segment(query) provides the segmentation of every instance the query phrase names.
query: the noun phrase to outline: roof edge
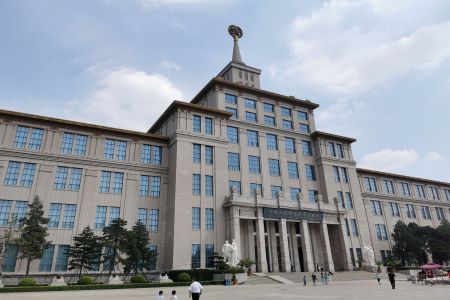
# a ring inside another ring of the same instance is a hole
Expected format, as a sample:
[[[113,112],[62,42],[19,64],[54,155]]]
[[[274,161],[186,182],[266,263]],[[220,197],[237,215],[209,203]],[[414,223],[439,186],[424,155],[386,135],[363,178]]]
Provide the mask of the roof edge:
[[[348,137],[330,133],[319,131],[315,131],[310,135],[314,138],[315,137],[324,137],[331,138],[347,142],[352,143],[356,142],[357,140],[353,138]]]
[[[365,173],[375,174],[377,175],[389,177],[394,177],[412,181],[416,181],[423,182],[432,183],[438,185],[445,185],[450,187],[450,182],[446,182],[428,179],[399,174],[391,173],[380,171],[361,168],[356,168],[357,174],[358,172]]]

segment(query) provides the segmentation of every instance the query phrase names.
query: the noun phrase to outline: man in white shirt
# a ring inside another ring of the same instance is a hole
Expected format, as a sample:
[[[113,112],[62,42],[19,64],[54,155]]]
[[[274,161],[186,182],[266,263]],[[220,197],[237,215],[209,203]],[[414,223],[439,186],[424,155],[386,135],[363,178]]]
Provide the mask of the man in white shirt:
[[[199,300],[202,292],[202,285],[198,282],[197,282],[195,277],[193,277],[192,280],[192,282],[189,288],[189,295],[190,299],[192,296],[192,300]]]

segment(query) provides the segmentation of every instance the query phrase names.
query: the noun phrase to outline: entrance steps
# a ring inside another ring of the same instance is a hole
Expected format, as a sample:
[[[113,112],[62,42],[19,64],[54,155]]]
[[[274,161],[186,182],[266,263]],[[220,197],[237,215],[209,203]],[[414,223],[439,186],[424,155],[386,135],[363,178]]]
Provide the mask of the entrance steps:
[[[343,272],[335,272],[330,281],[348,281],[371,280],[376,281],[376,273],[374,273],[363,271],[347,271]],[[285,273],[266,273],[267,276],[282,283],[303,283],[303,276],[306,275],[307,277],[307,282],[310,283],[311,281],[311,272],[289,272]],[[406,280],[407,276],[404,274],[396,273],[396,280]],[[387,273],[380,273],[382,280],[387,280]],[[320,272],[316,272],[318,282],[320,282]],[[283,282],[276,279],[280,277],[288,282]]]

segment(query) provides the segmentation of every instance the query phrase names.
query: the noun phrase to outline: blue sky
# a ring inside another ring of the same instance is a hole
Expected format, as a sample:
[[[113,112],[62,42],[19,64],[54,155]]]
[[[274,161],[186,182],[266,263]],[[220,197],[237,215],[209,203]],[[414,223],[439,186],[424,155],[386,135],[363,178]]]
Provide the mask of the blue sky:
[[[227,25],[236,24],[243,28],[244,36],[240,41],[242,57],[247,64],[262,69],[262,88],[303,99],[309,99],[322,105],[315,113],[317,129],[358,138],[352,149],[359,166],[419,177],[450,181],[450,3],[445,0],[426,1],[420,0],[299,1],[201,0],[84,0],[76,1],[52,0],[30,1],[2,0],[0,4],[0,108],[146,131],[173,99],[188,101],[231,60],[232,40],[227,33]]]

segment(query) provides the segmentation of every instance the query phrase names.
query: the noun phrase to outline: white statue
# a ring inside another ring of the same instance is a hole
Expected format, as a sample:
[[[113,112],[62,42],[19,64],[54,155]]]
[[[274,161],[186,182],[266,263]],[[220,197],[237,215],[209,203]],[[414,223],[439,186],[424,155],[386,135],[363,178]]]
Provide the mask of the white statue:
[[[237,265],[239,262],[238,253],[238,249],[237,244],[235,240],[236,239],[233,239],[232,244],[232,251],[231,255],[232,259],[232,266],[237,266]]]
[[[53,277],[52,282],[51,284],[50,282],[50,286],[65,286],[67,285],[64,280],[64,278],[60,275]]]
[[[224,257],[225,262],[226,262],[231,266],[236,267],[239,261],[238,256],[238,248],[235,240],[233,239],[232,245],[228,243],[230,242],[226,241],[222,248],[222,252]]]
[[[108,284],[114,284],[112,285],[119,284],[123,284],[123,281],[119,278],[120,277],[116,274],[109,276]]]
[[[368,246],[367,244],[363,243],[362,251],[363,253],[363,257],[366,263],[371,266],[375,266],[376,265],[375,262],[374,252],[372,248],[373,247]]]

